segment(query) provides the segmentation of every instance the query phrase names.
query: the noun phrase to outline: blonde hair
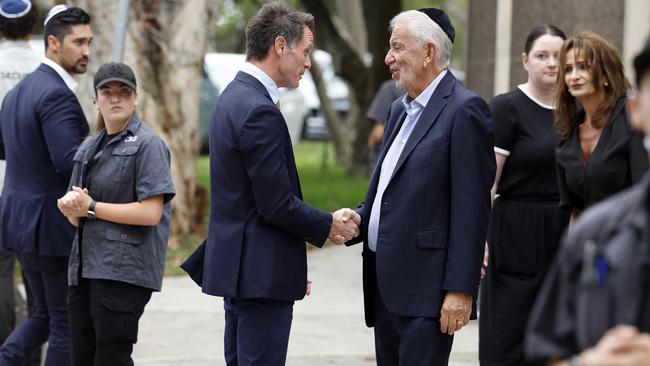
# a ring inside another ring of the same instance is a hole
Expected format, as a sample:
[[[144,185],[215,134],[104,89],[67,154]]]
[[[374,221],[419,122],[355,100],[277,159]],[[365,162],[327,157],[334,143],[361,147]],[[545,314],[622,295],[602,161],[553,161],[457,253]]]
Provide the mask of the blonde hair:
[[[100,113],[102,112],[98,112],[98,115],[96,121],[95,127],[95,131],[100,131],[105,128],[105,122],[102,114]]]

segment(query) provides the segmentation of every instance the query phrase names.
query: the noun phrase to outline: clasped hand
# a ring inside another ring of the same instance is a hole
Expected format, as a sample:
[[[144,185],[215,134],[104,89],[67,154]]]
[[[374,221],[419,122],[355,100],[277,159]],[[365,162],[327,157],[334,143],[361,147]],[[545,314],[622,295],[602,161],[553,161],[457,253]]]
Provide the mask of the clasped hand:
[[[64,196],[57,200],[57,206],[63,215],[73,218],[86,217],[88,209],[92,200],[86,188],[82,189],[73,185],[71,192],[69,190]]]
[[[587,366],[627,366],[650,365],[650,334],[641,332],[637,328],[627,325],[620,325],[607,331],[595,346],[586,350],[581,353],[581,357],[580,364]]]
[[[332,213],[332,223],[328,239],[333,243],[339,245],[343,244],[346,242],[359,235],[359,227],[361,223],[361,218],[357,212],[348,208],[344,208]]]

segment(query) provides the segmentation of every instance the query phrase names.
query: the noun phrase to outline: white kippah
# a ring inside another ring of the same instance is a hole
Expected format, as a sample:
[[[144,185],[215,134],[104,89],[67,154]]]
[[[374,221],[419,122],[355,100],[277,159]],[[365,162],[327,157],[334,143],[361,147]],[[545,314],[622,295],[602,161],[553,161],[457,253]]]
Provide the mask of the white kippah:
[[[66,11],[68,8],[68,6],[64,4],[59,4],[61,5],[57,5],[50,9],[44,22],[44,26],[46,26],[49,21],[55,16],[60,13]]]

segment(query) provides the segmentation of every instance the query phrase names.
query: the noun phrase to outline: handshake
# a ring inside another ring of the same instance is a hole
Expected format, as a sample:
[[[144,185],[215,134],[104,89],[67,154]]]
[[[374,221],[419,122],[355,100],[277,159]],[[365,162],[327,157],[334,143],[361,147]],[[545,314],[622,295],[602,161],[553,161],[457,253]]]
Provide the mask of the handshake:
[[[361,224],[361,218],[358,213],[348,208],[343,208],[332,213],[332,224],[328,238],[333,244],[340,245],[359,235],[360,232],[359,227]]]

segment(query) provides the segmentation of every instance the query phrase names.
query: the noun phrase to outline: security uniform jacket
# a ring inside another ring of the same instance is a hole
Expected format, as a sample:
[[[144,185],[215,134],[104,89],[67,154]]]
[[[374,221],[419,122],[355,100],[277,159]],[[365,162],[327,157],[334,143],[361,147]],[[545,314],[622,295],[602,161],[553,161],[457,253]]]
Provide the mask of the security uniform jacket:
[[[73,158],[82,140],[89,132],[88,125],[76,96],[66,85],[62,78],[49,66],[41,64],[35,71],[27,76],[5,96],[0,113],[0,154],[7,161],[5,184],[0,200],[0,243],[4,248],[47,256],[69,256],[75,229],[57,208],[56,200],[65,194],[73,167]]]
[[[121,203],[140,202],[153,196],[162,195],[164,204],[161,219],[155,226],[121,224],[99,219],[83,219],[83,224],[74,239],[68,269],[68,285],[77,287],[80,278],[113,280],[161,291],[171,215],[171,200],[175,194],[170,169],[170,154],[163,140],[144,122],[134,113],[125,129],[113,136],[108,136],[105,129],[88,137],[80,146],[74,158],[74,167],[70,184],[88,189],[90,195],[95,201],[109,203]]]
[[[305,240],[320,246],[326,241],[332,221],[331,214],[315,209],[303,202],[289,133],[284,118],[264,87],[255,77],[240,71],[221,95],[213,111],[209,136],[211,188],[211,207],[208,238],[206,244],[198,249],[182,267],[202,286],[203,293],[235,299],[260,298],[291,301],[303,298],[306,290],[307,267]]]
[[[463,87],[451,73],[447,72],[431,96],[403,149],[382,197],[378,236],[375,256],[365,242],[363,250],[363,279],[366,322],[369,327],[374,325],[375,288],[379,289],[382,301],[391,313],[402,316],[438,318],[446,291],[459,291],[477,297],[481,263],[491,209],[490,192],[495,174],[492,119],[487,105],[480,97]],[[362,241],[367,237],[370,214],[375,197],[382,163],[406,116],[402,100],[394,101],[389,112],[380,159],[370,181],[365,201],[356,209],[362,217]]]

